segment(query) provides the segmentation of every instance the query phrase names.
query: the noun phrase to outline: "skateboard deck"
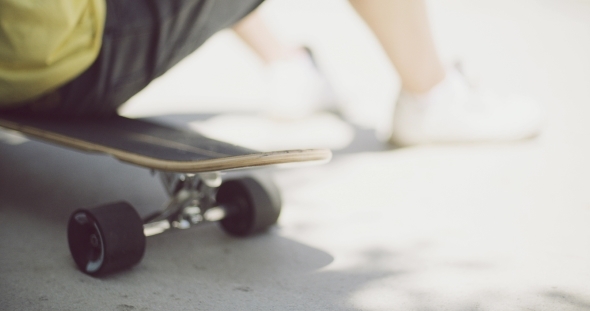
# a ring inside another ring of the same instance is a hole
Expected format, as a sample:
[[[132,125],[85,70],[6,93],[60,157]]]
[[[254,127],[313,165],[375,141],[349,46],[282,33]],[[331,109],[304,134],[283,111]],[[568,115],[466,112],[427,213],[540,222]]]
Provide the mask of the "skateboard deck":
[[[73,258],[81,271],[92,276],[98,276],[130,268],[140,262],[144,254],[147,236],[160,233],[170,229],[185,229],[202,223],[218,221],[225,232],[235,236],[246,236],[265,231],[276,223],[281,211],[280,194],[274,184],[248,177],[243,177],[222,181],[219,171],[279,164],[330,160],[331,152],[325,149],[292,150],[261,152],[208,138],[195,132],[175,128],[148,121],[117,116],[106,118],[53,118],[12,114],[0,114],[0,127],[20,132],[30,137],[83,151],[105,153],[125,162],[156,170],[170,198],[164,209],[143,219],[129,203],[119,202],[75,210],[68,221],[68,245]]]
[[[20,132],[30,137],[84,151],[108,154],[122,161],[152,169],[174,172],[191,173],[209,172],[252,167],[300,162],[327,161],[331,158],[331,151],[326,149],[287,150],[268,152],[261,152],[208,138],[195,132],[174,128],[148,121],[117,116],[105,118],[53,118],[4,114],[0,114],[0,127]]]

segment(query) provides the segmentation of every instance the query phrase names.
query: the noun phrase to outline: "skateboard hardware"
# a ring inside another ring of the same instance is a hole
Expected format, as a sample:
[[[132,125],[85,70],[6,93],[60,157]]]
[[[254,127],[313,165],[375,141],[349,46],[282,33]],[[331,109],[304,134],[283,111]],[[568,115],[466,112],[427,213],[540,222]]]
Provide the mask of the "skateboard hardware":
[[[281,210],[279,194],[270,184],[266,185],[259,181],[249,177],[221,182],[220,173],[192,174],[158,172],[165,188],[169,193],[170,199],[163,210],[142,220],[133,207],[125,202],[119,202],[88,209],[80,209],[73,213],[68,224],[68,241],[74,261],[83,272],[92,275],[102,275],[131,267],[141,261],[145,250],[146,237],[158,234],[170,229],[186,229],[202,223],[217,221],[228,234],[236,236],[246,236],[265,230],[276,223]]]
[[[182,229],[187,229],[195,225],[206,222],[213,222],[222,220],[231,214],[231,207],[216,204],[215,199],[217,188],[223,183],[220,172],[192,174],[174,173],[158,171],[154,171],[160,178],[170,198],[163,211],[151,216],[144,220],[144,235],[149,236],[161,233],[171,228]]]

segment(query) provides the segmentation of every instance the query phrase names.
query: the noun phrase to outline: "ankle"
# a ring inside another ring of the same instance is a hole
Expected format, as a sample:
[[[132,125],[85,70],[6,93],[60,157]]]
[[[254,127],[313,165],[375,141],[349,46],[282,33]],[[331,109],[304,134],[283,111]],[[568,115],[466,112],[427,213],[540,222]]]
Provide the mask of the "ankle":
[[[296,61],[308,57],[306,50],[302,47],[285,47],[273,54],[272,57],[268,57],[264,60],[267,65],[270,65],[278,63]]]
[[[433,73],[429,76],[424,75],[419,79],[412,80],[408,79],[402,80],[402,91],[410,94],[417,95],[422,95],[426,94],[432,90],[437,86],[447,79],[448,75],[447,71]]]

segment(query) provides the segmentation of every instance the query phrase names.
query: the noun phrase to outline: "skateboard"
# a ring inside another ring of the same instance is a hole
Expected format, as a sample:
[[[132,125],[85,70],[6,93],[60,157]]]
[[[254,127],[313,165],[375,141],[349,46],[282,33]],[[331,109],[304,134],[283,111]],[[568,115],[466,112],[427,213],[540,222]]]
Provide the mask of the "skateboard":
[[[264,231],[277,222],[281,209],[280,195],[274,184],[250,177],[223,181],[221,173],[225,171],[273,165],[330,161],[332,151],[324,149],[290,150],[267,152],[261,152],[208,138],[195,132],[175,128],[144,120],[116,116],[105,118],[68,118],[29,116],[10,114],[0,114],[0,127],[19,132],[31,138],[87,152],[96,152],[110,155],[124,162],[149,169],[160,178],[170,198],[164,209],[142,219],[134,208],[127,202],[115,202],[88,209],[78,209],[70,215],[67,232],[69,248],[74,260],[82,272],[94,276],[99,276],[129,268],[139,263],[144,255],[147,237],[171,229],[186,229],[198,224],[216,221],[226,233],[235,236],[247,236]]]

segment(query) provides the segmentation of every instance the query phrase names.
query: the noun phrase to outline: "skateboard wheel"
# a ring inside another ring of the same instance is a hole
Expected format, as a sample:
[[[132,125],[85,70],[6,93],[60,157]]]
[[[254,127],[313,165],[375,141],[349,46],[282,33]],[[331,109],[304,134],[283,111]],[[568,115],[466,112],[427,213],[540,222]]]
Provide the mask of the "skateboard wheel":
[[[70,251],[74,260],[82,272],[93,276],[106,274],[131,267],[136,264],[142,259],[145,249],[146,240],[143,231],[143,222],[134,208],[126,202],[120,202],[87,209],[78,209],[71,215],[68,225],[68,242]]]
[[[236,236],[246,236],[266,230],[277,222],[281,209],[281,203],[279,191],[272,183],[266,183],[264,184],[252,178],[248,177],[243,179],[230,180],[222,184],[217,193],[217,202],[225,207],[228,211],[228,216],[220,221],[221,226],[228,234]]]

